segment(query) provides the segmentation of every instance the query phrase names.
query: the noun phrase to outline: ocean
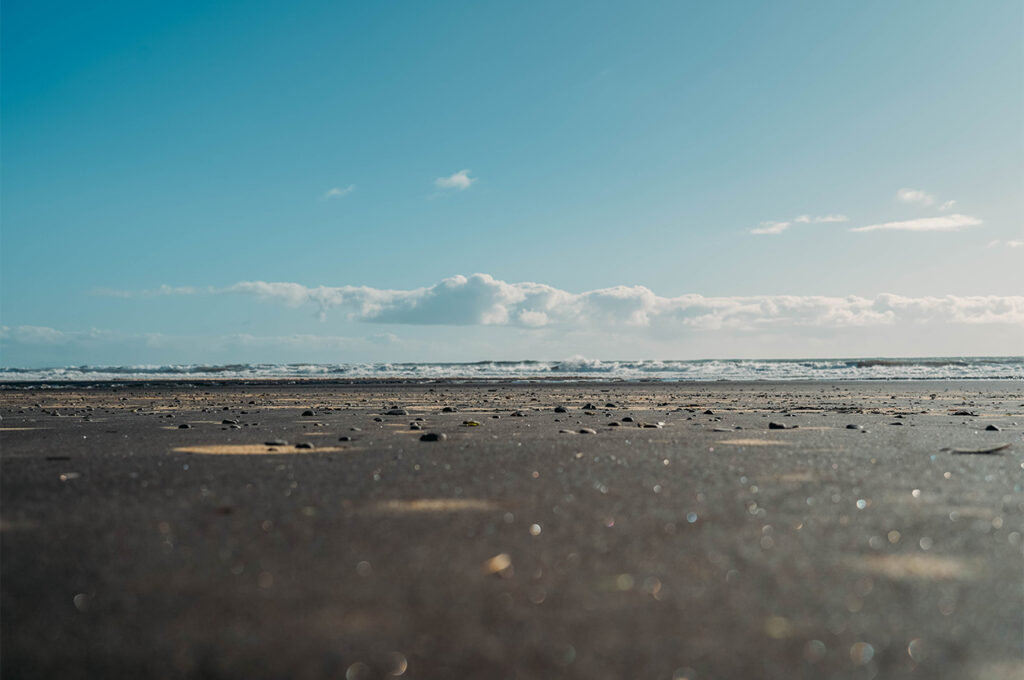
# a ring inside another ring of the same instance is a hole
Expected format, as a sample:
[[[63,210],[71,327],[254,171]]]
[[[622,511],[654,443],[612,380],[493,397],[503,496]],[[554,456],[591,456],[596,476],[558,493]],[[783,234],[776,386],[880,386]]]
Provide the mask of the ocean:
[[[176,365],[86,366],[42,368],[0,368],[0,383],[58,383],[124,381],[252,380],[409,379],[419,380],[466,379],[551,380],[570,381],[588,379],[616,381],[657,381],[902,380],[990,379],[995,380],[1024,380],[1024,356],[1007,357],[873,358],[785,360],[678,360],[606,361],[576,357],[562,361],[484,361],[469,363],[385,363]]]

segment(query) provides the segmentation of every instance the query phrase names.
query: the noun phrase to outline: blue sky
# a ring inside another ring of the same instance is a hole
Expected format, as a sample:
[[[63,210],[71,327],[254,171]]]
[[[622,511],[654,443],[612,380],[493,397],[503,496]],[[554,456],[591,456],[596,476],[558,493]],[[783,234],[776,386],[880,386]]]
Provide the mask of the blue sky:
[[[887,355],[1020,354],[1024,343],[1024,7],[1018,2],[931,2],[618,3],[591,2],[198,3],[6,2],[2,11],[2,188],[0,364],[14,366],[92,363],[444,360],[500,358],[666,358]]]

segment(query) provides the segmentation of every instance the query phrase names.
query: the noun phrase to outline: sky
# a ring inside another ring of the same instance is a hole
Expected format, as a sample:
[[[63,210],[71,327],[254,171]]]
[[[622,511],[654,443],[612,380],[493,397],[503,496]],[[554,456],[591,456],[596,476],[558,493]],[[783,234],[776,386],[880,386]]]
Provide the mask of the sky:
[[[10,0],[0,16],[0,365],[11,367],[185,363],[455,361],[498,359],[654,359],[1024,355],[1024,6],[1017,0],[974,2],[385,2],[63,2]]]

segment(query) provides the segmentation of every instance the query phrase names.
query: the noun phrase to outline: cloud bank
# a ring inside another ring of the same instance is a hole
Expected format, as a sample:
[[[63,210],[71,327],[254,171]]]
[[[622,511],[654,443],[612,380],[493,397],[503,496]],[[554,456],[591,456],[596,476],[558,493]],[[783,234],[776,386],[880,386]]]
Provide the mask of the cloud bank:
[[[849,219],[846,215],[838,214],[829,214],[821,216],[812,216],[804,214],[787,221],[771,221],[763,222],[756,228],[750,230],[750,234],[761,235],[774,235],[779,234],[785,231],[794,224],[821,224],[828,223],[845,222]]]
[[[168,287],[137,293],[105,292],[122,296],[180,295],[184,294],[243,295],[292,307],[311,306],[323,317],[334,309],[356,322],[392,324],[470,326],[505,326],[529,329],[590,330],[610,329],[616,331],[657,327],[703,331],[727,330],[736,331],[782,330],[794,327],[836,329],[904,324],[1005,324],[1024,327],[1024,296],[949,296],[910,297],[888,294],[871,297],[851,296],[839,297],[783,295],[712,297],[692,293],[675,297],[660,296],[644,286],[618,286],[576,293],[535,282],[507,283],[486,274],[449,277],[432,286],[406,290],[379,289],[365,286],[311,287],[289,282],[245,281],[223,288]]]

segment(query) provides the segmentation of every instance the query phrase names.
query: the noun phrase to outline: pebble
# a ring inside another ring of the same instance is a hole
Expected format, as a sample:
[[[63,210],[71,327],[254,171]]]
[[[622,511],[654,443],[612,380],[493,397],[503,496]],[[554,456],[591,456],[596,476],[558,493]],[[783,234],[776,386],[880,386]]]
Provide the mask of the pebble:
[[[447,435],[443,433],[434,433],[426,433],[420,436],[420,441],[426,441],[430,442],[439,441],[443,441],[447,439]]]
[[[1000,431],[999,427],[993,424],[989,424],[985,429],[987,431]]]
[[[558,406],[554,408],[554,412],[559,413],[568,413],[568,409],[566,407],[562,406]]]
[[[714,413],[712,410],[708,409],[703,412],[704,415],[714,415]]]
[[[385,415],[394,416],[404,416],[409,415],[408,411],[404,409],[393,409],[386,412]]]
[[[526,417],[526,414],[522,411],[516,411],[511,414],[512,417]]]
[[[770,422],[768,426],[769,429],[788,429],[786,425],[777,423],[775,422]]]
[[[621,422],[635,422],[633,418],[630,416],[626,416],[621,419]]]
[[[607,425],[611,427],[618,427],[622,425],[619,422],[615,421],[613,421],[613,422],[609,422]]]
[[[300,442],[294,445],[296,449],[314,449],[314,444],[307,442]]]
[[[411,421],[409,430],[421,430],[422,428],[423,427],[416,422],[412,422]]]
[[[597,407],[593,404],[589,402],[583,407],[583,410],[597,410]]]
[[[178,429],[191,429],[192,425],[185,423],[178,425]]]
[[[856,424],[847,424],[845,429],[856,430],[861,430],[863,426]]]
[[[352,440],[351,437],[347,436],[343,436],[339,437],[338,441],[344,442],[348,442]]]
[[[443,413],[450,413],[457,412],[457,408],[449,406],[446,406],[441,409],[442,414]]]
[[[580,434],[597,434],[597,431],[591,428],[582,428],[578,431],[579,433]]]
[[[289,444],[283,440],[270,440],[264,442],[264,446],[286,446]]]
[[[312,410],[305,410],[307,411],[303,411],[301,415],[304,417],[313,417],[317,414]]]
[[[226,425],[237,425],[239,421],[235,420],[229,419],[224,419],[221,424]]]

